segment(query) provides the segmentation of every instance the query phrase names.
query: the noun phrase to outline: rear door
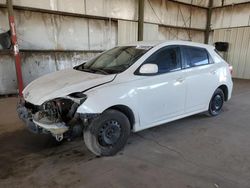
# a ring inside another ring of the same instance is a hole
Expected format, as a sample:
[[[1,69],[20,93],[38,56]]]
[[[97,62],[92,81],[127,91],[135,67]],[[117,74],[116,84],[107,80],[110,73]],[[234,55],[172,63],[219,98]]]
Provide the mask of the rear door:
[[[218,81],[217,78],[217,73],[213,62],[211,57],[205,48],[196,47],[188,46],[182,46],[181,49],[183,56],[184,61],[185,75],[187,87],[186,99],[185,112],[188,113],[204,110],[208,107],[208,105]]]

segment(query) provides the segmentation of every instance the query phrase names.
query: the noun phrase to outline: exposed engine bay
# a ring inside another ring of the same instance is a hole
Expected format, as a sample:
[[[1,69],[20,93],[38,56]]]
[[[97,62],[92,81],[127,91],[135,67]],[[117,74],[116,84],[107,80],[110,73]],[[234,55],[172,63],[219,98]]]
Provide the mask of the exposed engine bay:
[[[80,94],[73,94],[63,98],[59,98],[48,101],[41,105],[40,106],[34,105],[22,99],[17,107],[17,111],[19,116],[26,124],[30,131],[37,133],[47,133],[51,134],[55,137],[57,141],[61,141],[65,138],[71,138],[81,136],[83,131],[84,125],[87,124],[90,119],[96,115],[85,115],[81,114],[81,115],[76,112],[79,105],[87,99],[84,94],[78,95]]]

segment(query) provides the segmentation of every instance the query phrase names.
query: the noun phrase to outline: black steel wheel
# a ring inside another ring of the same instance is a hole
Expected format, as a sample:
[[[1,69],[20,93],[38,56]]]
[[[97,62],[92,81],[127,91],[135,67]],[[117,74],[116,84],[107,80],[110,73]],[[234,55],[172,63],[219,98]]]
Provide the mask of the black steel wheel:
[[[224,94],[223,92],[219,87],[214,93],[210,101],[208,112],[209,112],[209,115],[213,116],[217,116],[221,112],[224,102]]]
[[[130,123],[126,115],[125,115],[119,111],[115,110],[107,110],[98,117],[96,118],[85,128],[84,133],[84,140],[86,145],[88,149],[96,155],[99,156],[110,156],[115,154],[122,149],[125,145],[129,136],[130,132]]]

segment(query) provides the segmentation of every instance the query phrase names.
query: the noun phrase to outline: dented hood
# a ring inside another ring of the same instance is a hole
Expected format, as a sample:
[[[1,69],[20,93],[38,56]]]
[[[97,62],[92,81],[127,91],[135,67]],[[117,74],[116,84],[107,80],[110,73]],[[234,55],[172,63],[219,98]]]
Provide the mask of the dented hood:
[[[115,77],[115,75],[106,75],[90,73],[76,70],[72,69],[66,69],[64,70],[48,74],[37,79],[30,83],[23,91],[23,95],[25,100],[31,103],[37,105],[42,105],[45,101],[60,97],[63,97],[75,92],[80,92],[96,86],[102,84],[112,81]]]

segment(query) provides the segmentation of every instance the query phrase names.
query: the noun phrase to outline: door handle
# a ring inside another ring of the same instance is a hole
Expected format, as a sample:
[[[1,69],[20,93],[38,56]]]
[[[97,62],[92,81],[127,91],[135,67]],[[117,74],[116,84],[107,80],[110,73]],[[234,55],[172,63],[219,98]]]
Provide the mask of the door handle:
[[[181,77],[179,78],[177,78],[176,81],[181,83],[186,79],[182,77]]]

